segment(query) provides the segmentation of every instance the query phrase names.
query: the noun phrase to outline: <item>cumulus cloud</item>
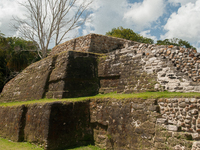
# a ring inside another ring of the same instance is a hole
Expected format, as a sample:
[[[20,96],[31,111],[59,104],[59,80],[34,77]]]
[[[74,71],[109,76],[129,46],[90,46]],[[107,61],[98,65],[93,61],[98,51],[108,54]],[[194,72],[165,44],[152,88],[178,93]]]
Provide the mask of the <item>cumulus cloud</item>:
[[[140,3],[136,3],[132,4],[128,10],[124,15],[124,19],[125,19],[127,23],[132,24],[133,24],[135,30],[140,31],[148,27],[151,27],[151,24],[156,21],[164,14],[165,10],[165,1],[163,0],[144,0],[144,1]]]
[[[114,28],[121,26],[125,28],[130,28],[134,30],[135,32],[139,32],[146,28],[147,27],[151,27],[151,23],[158,21],[159,17],[163,15],[165,7],[165,0],[144,0],[143,2],[139,3],[131,3],[127,0],[95,0],[91,6],[93,10],[92,17],[92,22],[87,24],[86,25],[84,31],[83,29],[83,34],[89,33],[93,32],[101,34],[104,34]],[[156,5],[152,5],[152,3],[154,4]]]
[[[93,12],[92,13],[92,18],[91,23],[86,24],[85,31],[84,29],[84,33],[93,32],[100,34],[104,34],[112,29],[112,28],[120,26],[127,27],[128,27],[123,21],[123,15],[126,10],[128,6],[128,4],[127,0],[96,0],[92,3],[91,7]]]
[[[200,43],[200,27],[199,29],[200,23],[200,16],[199,18],[200,10],[200,0],[197,0],[196,3],[187,3],[187,4],[180,7],[177,12],[173,13],[168,20],[164,28],[167,31],[166,34],[162,35],[161,38],[163,39],[167,38],[171,38],[175,37],[183,39],[188,41],[194,45],[195,45],[198,43]]]
[[[24,3],[26,1],[24,0],[17,0],[19,1],[13,0],[1,0],[0,3],[0,28],[1,32],[2,32],[8,36],[12,36],[14,32],[14,31],[11,26],[12,20],[14,18],[12,17],[17,15],[18,17],[23,19],[24,17],[23,18],[24,11],[23,7],[21,5],[20,6],[18,2]]]

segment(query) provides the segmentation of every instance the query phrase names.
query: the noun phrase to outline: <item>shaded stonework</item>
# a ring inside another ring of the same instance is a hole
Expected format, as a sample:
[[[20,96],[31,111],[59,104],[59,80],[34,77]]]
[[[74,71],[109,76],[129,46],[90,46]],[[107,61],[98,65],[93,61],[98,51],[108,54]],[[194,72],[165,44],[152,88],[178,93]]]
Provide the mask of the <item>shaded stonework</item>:
[[[47,150],[53,150],[64,149],[92,144],[94,144],[99,147],[110,150],[149,150],[149,149],[153,150],[162,149],[160,150],[173,149],[196,150],[200,148],[199,136],[198,132],[199,119],[196,117],[196,130],[186,130],[174,122],[170,121],[171,114],[175,114],[170,110],[167,119],[162,106],[163,100],[168,101],[175,99],[140,99],[132,98],[120,100],[110,98],[98,99],[90,99],[78,102],[56,102],[40,104],[32,104],[25,106],[5,107],[1,107],[0,114],[6,117],[0,117],[1,127],[0,136],[15,141],[25,141],[37,144]],[[199,116],[199,112],[192,116],[191,124],[193,125],[195,115]],[[182,104],[178,102],[178,107],[182,108]],[[9,112],[9,114],[5,114],[5,110]],[[194,101],[199,99],[189,99]],[[186,97],[184,100],[188,100]],[[191,110],[195,110],[192,107]],[[189,129],[191,127],[185,127]],[[179,116],[175,113],[177,117]],[[185,124],[190,124],[189,122]]]
[[[24,140],[23,132],[24,128],[25,121],[26,107],[23,105],[21,106],[5,107],[1,106],[0,109],[0,133],[1,137],[9,139],[13,141],[19,142]]]
[[[24,134],[24,141],[27,141],[31,143],[40,143],[41,146],[44,147],[47,145],[47,140],[49,132],[49,121],[51,110],[51,108],[52,104],[48,104],[48,103],[46,104],[35,104],[26,106],[27,108],[27,112],[25,117],[26,123],[25,121]]]
[[[172,92],[200,92],[200,53],[197,53],[196,50],[174,46],[153,45],[135,42],[132,41],[95,34],[90,34],[73,40],[71,40],[66,42],[53,48],[52,52],[50,56],[36,63],[32,64],[16,77],[6,84],[0,96],[0,102],[18,101],[22,101],[45,98],[59,98],[76,97],[94,95],[100,93],[107,93],[112,92],[123,93],[127,93],[151,91],[162,91],[166,90]],[[74,41],[77,45],[73,45]]]
[[[70,102],[66,103],[59,102],[40,104],[33,104],[25,106],[1,107],[0,112],[0,135],[1,137],[9,139],[13,141],[26,141],[32,143],[37,144],[44,148],[48,150],[57,150],[80,145],[81,146],[85,145],[94,144],[93,133],[90,123],[90,116],[89,101],[85,101],[83,102],[78,102],[74,103]]]
[[[94,95],[98,93],[99,86],[98,82],[97,65],[97,55],[93,54],[77,52],[71,51],[66,52],[59,54],[54,65],[54,68],[51,73],[47,84],[46,94],[45,98],[57,98],[76,97]]]
[[[98,93],[99,86],[97,72],[97,59],[95,54],[83,53],[72,51],[68,51],[59,54],[52,57],[51,56],[33,64],[28,67],[21,73],[16,77],[7,83],[2,92],[0,98],[0,102],[20,101],[24,101],[36,99],[47,98],[53,98],[74,97],[94,95]]]
[[[30,65],[18,75],[10,81],[5,85],[0,97],[0,102],[20,101],[29,100],[38,99],[42,98],[45,92],[45,89],[46,83],[48,79],[49,74],[51,71],[51,67],[53,62],[53,58],[55,57],[50,57],[43,59],[43,60]]]
[[[49,120],[49,129],[48,127],[49,132],[47,140],[47,149],[49,150],[66,149],[64,148],[83,146],[94,144],[93,132],[92,128],[90,124],[90,116],[89,101],[83,101],[85,102],[67,103],[53,103],[51,108],[51,112]]]

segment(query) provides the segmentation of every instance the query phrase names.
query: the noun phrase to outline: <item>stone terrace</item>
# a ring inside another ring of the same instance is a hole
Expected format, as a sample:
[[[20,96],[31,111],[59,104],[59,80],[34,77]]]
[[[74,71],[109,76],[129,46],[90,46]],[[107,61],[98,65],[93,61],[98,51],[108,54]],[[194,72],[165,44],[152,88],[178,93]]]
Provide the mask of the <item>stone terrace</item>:
[[[123,39],[110,37],[96,34],[91,34],[68,41],[53,48],[51,55],[44,59],[31,65],[16,77],[6,84],[0,96],[0,102],[17,101],[23,101],[27,100],[40,99],[45,97],[50,98],[59,98],[74,97],[94,95],[98,93],[107,93],[111,92],[126,93],[152,91],[160,91],[167,90],[171,92],[200,92],[200,55],[196,50],[174,46],[155,45],[140,43]]]

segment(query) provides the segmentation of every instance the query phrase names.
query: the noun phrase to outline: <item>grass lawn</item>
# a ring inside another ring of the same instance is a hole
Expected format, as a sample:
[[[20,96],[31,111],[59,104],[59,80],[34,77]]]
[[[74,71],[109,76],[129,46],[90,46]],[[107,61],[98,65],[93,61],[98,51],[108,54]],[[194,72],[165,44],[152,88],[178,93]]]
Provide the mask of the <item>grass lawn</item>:
[[[151,98],[155,99],[162,98],[184,98],[182,97],[188,98],[197,97],[195,98],[200,98],[200,93],[186,93],[170,92],[164,91],[166,92],[147,92],[141,93],[123,94],[112,93],[106,94],[99,94],[95,96],[85,97],[74,98],[60,99],[45,99],[35,100],[20,102],[14,102],[4,103],[0,103],[0,106],[15,106],[31,104],[38,103],[46,103],[59,101],[64,102],[72,102],[88,100],[93,99],[113,98],[116,99],[121,100],[129,98],[136,98],[147,99]]]
[[[90,145],[88,146],[80,147],[72,149],[64,149],[67,150],[103,150],[105,149],[101,149],[97,147]]]
[[[14,142],[1,138],[0,139],[0,150],[43,150],[43,149],[38,147],[38,146],[30,144],[31,143],[21,142]]]
[[[14,142],[1,138],[0,139],[0,150],[45,150],[35,145],[25,142]],[[70,149],[63,149],[66,150],[103,150],[99,148],[91,145],[88,146],[81,147]]]

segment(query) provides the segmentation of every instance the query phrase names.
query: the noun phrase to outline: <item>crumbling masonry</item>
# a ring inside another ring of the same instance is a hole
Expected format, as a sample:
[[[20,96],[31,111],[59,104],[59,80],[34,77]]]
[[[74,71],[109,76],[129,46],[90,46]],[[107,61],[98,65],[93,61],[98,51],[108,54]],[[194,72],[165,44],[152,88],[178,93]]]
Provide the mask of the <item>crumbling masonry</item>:
[[[99,93],[107,93],[111,92],[126,93],[153,91],[188,92],[200,92],[200,54],[196,50],[174,46],[153,45],[135,42],[123,39],[94,34],[89,35],[81,37],[68,41],[53,48],[51,54],[46,58],[29,66],[15,78],[6,84],[0,96],[0,102],[24,101],[45,98],[61,98],[87,96],[95,95]],[[27,141],[39,144],[48,150],[59,149],[77,145],[94,144],[102,148],[111,149],[189,149],[195,150],[200,148],[200,134],[200,120],[199,116],[200,102],[200,98],[174,98],[170,99],[150,99],[146,100],[138,99],[128,99],[121,101],[114,99],[92,99],[83,102],[69,103],[62,103],[60,102],[11,107],[0,107],[0,136],[16,141]]]

